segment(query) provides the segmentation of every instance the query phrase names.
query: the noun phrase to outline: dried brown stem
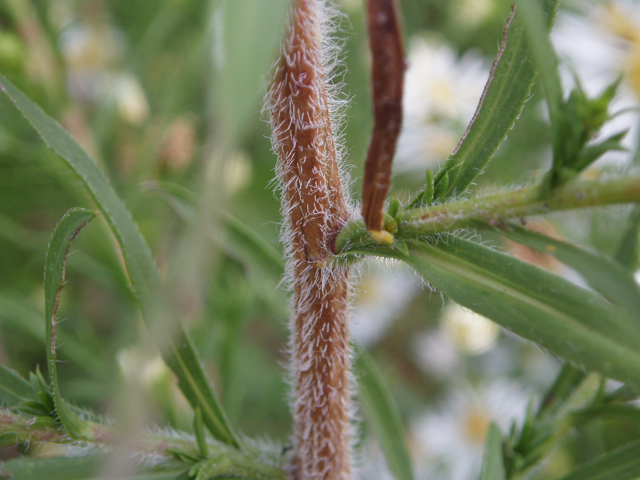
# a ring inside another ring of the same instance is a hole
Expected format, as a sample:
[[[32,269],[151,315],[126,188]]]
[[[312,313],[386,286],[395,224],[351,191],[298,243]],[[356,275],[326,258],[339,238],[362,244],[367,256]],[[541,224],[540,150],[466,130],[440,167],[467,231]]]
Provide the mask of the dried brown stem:
[[[376,232],[382,230],[384,202],[391,183],[391,167],[402,122],[402,101],[405,64],[403,54],[402,34],[395,0],[367,0],[369,38],[372,57],[372,81],[374,112],[374,128],[366,160],[364,172],[362,202],[362,213],[368,230]]]
[[[291,351],[291,366],[293,379],[295,443],[292,477],[297,480],[348,480],[351,476],[349,427],[350,423],[348,302],[349,272],[347,268],[331,266],[325,260],[332,256],[334,238],[348,220],[348,210],[339,175],[338,158],[329,112],[322,55],[321,27],[322,19],[318,0],[295,0],[290,29],[285,40],[281,59],[277,67],[269,94],[269,101],[274,146],[279,158],[278,171],[282,184],[282,207],[286,222],[283,237],[288,250],[288,271],[293,287],[293,307]]]

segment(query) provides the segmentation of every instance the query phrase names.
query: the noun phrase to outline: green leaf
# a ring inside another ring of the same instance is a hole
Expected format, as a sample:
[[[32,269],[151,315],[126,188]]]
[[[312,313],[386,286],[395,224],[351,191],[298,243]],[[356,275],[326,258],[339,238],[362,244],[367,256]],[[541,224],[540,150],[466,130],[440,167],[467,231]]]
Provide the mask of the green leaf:
[[[159,294],[161,280],[150,250],[129,212],[98,165],[66,131],[4,77],[0,74],[0,88],[12,101],[39,134],[47,146],[60,156],[79,177],[108,223],[120,246],[131,282],[140,303],[143,315],[149,327],[155,326],[154,317],[167,318],[177,323],[177,317],[169,309],[169,314],[157,315],[169,307]],[[232,431],[224,413],[207,380],[192,343],[182,325],[170,326],[162,324],[157,326],[172,349],[167,352],[162,350],[166,362],[174,371],[178,379],[178,385],[193,408],[200,406],[203,414],[203,421],[214,437],[230,445],[239,446],[238,439]]]
[[[554,383],[551,387],[545,394],[537,413],[537,419],[543,421],[547,419],[554,418],[557,412],[561,410],[565,403],[570,397],[574,391],[587,376],[586,372],[568,363],[565,362]]]
[[[640,234],[640,206],[635,206],[628,218],[628,223],[621,239],[614,257],[616,261],[632,273],[637,270],[640,257],[640,245],[638,241]]]
[[[18,373],[0,364],[0,403],[10,407],[25,400],[37,400],[37,395],[31,384],[20,376]]]
[[[62,218],[55,229],[47,251],[44,278],[45,308],[45,342],[47,363],[56,414],[68,434],[75,439],[90,438],[91,432],[91,427],[76,415],[62,397],[59,386],[56,361],[56,344],[57,312],[59,305],[61,291],[65,283],[66,262],[70,252],[71,244],[82,228],[96,216],[96,212],[77,208],[68,211]],[[42,404],[48,404],[41,398]]]
[[[382,246],[362,248],[352,253],[366,253],[403,260],[411,266],[435,287],[461,305],[493,320],[509,330],[540,345],[557,355],[613,378],[640,386],[640,331],[626,320],[621,309],[609,303],[600,295],[578,287],[567,280],[510,256],[454,236],[440,236],[437,244],[410,242],[410,255],[406,256],[397,250]]]
[[[287,13],[291,4],[291,0],[271,0],[267,2],[260,0],[215,0],[212,27],[214,60],[218,71],[213,92],[216,97],[218,110],[215,115],[225,121],[220,123],[221,133],[219,140],[226,142],[232,142],[238,139],[251,114],[258,111],[263,89],[264,75],[275,60]]]
[[[95,478],[98,461],[94,456],[84,456],[83,457],[42,459],[22,458],[5,462],[0,464],[0,479],[25,480],[79,480]]]
[[[498,427],[492,422],[489,428],[485,444],[481,476],[479,480],[506,480],[505,468],[504,466],[502,448],[502,435]]]
[[[44,341],[44,331],[42,327],[42,311],[33,305],[33,298],[15,291],[0,293],[0,324],[18,328],[40,342]],[[58,327],[57,334],[59,341],[58,351],[64,352],[64,356],[86,372],[100,377],[106,375],[109,367],[104,357],[98,352],[84,344],[66,330]]]
[[[578,173],[594,162],[604,154],[609,151],[623,151],[627,149],[621,144],[622,139],[628,132],[624,131],[584,147],[575,166],[573,167]]]
[[[35,459],[27,457],[0,463],[0,480],[97,480],[104,477],[99,475],[100,468],[109,459],[103,455],[97,456],[90,455],[78,457],[59,457],[47,459]],[[163,470],[134,473],[125,477],[118,477],[122,480],[179,480],[187,469],[178,464]]]
[[[461,170],[456,180],[450,183],[447,189],[447,195],[463,193],[483,170],[496,150],[503,141],[519,116],[526,101],[530,94],[530,89],[536,75],[536,69],[531,50],[522,25],[522,15],[517,11],[515,17],[507,24],[501,52],[494,66],[478,109],[457,149],[447,160],[442,169],[450,169],[461,163]],[[546,27],[548,31],[555,16],[559,0],[543,0],[543,8],[548,20]]]
[[[405,440],[404,429],[398,412],[391,395],[373,361],[366,352],[357,348],[356,366],[358,370],[359,386],[359,395],[364,407],[366,414],[372,425],[380,444],[390,470],[397,480],[410,480],[414,479],[410,458]]]
[[[193,428],[195,435],[199,451],[201,455],[205,458],[208,456],[208,447],[206,441],[204,429],[204,424],[202,418],[202,413],[200,408],[196,408],[194,412]]]
[[[210,458],[201,461],[191,466],[189,473],[191,479],[198,480],[228,479],[233,478],[270,480],[285,480],[290,477],[283,470],[258,459],[249,457],[237,452],[222,452],[213,454]]]
[[[584,426],[589,420],[616,420],[624,422],[625,426],[635,425],[636,427],[640,426],[640,409],[632,405],[597,405],[572,412],[572,416],[575,421],[576,425]]]
[[[242,259],[250,258],[252,266],[256,266],[278,283],[284,272],[284,264],[281,254],[268,242],[254,230],[232,214],[224,210],[216,212],[222,217],[227,228],[226,238],[219,240],[227,251],[237,252]],[[144,189],[161,194],[184,220],[193,218],[195,206],[195,193],[175,183],[154,181],[141,184]]]
[[[625,309],[629,314],[629,319],[634,322],[640,309],[640,290],[632,274],[618,263],[596,254],[587,251],[579,247],[527,229],[519,225],[509,224],[500,229],[483,223],[484,227],[492,230],[512,240],[544,253],[548,253],[580,273],[590,286],[601,293],[609,300]]]
[[[244,255],[252,259],[254,264],[260,265],[261,269],[271,277],[279,282],[284,272],[284,265],[281,254],[266,240],[247,225],[231,214],[227,212],[221,212],[221,215],[224,220],[228,230],[229,242],[241,251]]]
[[[563,480],[634,480],[640,477],[640,441],[636,441],[614,450],[598,457],[592,461],[576,469],[561,479]]]
[[[552,125],[558,126],[557,116],[560,112],[563,101],[562,88],[558,71],[558,61],[557,56],[549,38],[549,30],[552,20],[551,11],[554,16],[555,12],[543,7],[538,0],[518,0],[516,5],[519,12],[518,16],[523,25],[530,48],[530,54],[535,60],[536,67],[539,69],[550,113]]]

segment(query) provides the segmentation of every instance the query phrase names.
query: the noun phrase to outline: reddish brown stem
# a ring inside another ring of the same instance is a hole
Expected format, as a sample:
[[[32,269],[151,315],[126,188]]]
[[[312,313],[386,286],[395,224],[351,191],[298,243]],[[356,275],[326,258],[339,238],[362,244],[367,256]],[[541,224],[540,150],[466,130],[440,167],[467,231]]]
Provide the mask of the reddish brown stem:
[[[366,160],[364,172],[362,202],[362,212],[367,228],[371,231],[381,231],[383,223],[383,207],[391,182],[391,167],[402,122],[402,101],[405,64],[403,54],[402,34],[395,0],[367,0],[368,24],[370,46],[372,55],[372,81],[374,112],[374,128]]]
[[[348,311],[349,273],[348,268],[325,265],[325,260],[332,256],[332,241],[348,219],[348,210],[340,180],[336,147],[330,119],[321,48],[321,14],[317,0],[295,0],[291,24],[269,94],[274,147],[279,157],[278,172],[282,182],[282,202],[286,225],[283,236],[288,249],[288,270],[293,286],[293,307],[291,351],[294,402],[295,442],[292,476],[295,480],[346,480],[351,478],[349,420],[349,344]]]

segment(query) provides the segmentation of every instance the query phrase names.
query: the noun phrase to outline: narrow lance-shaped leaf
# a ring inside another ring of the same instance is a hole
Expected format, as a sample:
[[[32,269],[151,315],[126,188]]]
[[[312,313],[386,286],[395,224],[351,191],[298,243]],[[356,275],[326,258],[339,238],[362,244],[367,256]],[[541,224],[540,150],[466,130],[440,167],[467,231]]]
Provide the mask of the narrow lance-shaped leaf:
[[[527,229],[519,225],[509,224],[501,228],[493,227],[487,224],[483,224],[484,228],[489,228],[509,239],[555,257],[562,262],[578,271],[592,288],[598,291],[611,301],[624,308],[629,314],[628,319],[635,320],[640,309],[640,290],[631,273],[618,263],[596,254],[587,251],[579,247]]]
[[[390,470],[397,480],[410,480],[414,478],[409,454],[404,435],[404,429],[399,414],[391,396],[381,376],[369,355],[363,351],[358,351],[356,365],[359,375],[360,398],[363,404],[366,414],[372,425],[380,444]]]
[[[640,329],[626,321],[621,309],[609,303],[599,294],[583,289],[560,277],[510,256],[453,236],[441,237],[436,245],[423,242],[409,242],[410,254],[406,255],[395,249],[382,246],[354,249],[353,253],[368,253],[402,260],[410,265],[435,287],[461,305],[488,317],[514,333],[533,341],[557,355],[622,381],[629,382],[636,386],[640,385]]]
[[[586,377],[587,373],[567,362],[563,366],[554,383],[546,393],[541,403],[536,416],[538,420],[545,420],[550,418],[554,418],[557,412],[561,410],[566,401],[577,387]]]
[[[31,384],[24,379],[14,371],[0,364],[0,404],[11,406],[25,400],[37,400],[37,395]]]
[[[44,280],[45,302],[45,342],[47,363],[56,413],[58,418],[71,438],[88,438],[91,433],[91,427],[76,415],[62,397],[59,386],[56,362],[56,342],[57,312],[59,305],[61,291],[65,283],[65,272],[67,259],[69,255],[72,242],[83,227],[96,216],[96,212],[78,208],[70,210],[66,213],[56,227],[49,245],[46,258]]]
[[[42,138],[46,145],[65,161],[70,168],[78,175],[107,221],[120,246],[131,282],[139,300],[144,318],[150,327],[153,323],[154,313],[158,313],[158,304],[164,304],[158,294],[161,282],[159,273],[155,265],[150,251],[131,215],[97,164],[67,132],[3,76],[0,74],[0,88],[13,102]],[[208,382],[192,343],[183,327],[179,325],[171,337],[166,340],[171,349],[163,354],[167,363],[177,376],[179,386],[192,407],[201,406],[204,424],[214,436],[224,442],[239,447],[238,439],[232,431],[227,419]],[[166,329],[166,325],[160,325],[161,329]]]
[[[639,242],[640,230],[640,206],[636,205],[629,215],[628,219],[628,223],[621,239],[614,257],[617,262],[631,272],[633,272],[637,269],[640,256],[640,246]]]
[[[249,226],[226,210],[218,210],[227,230],[225,234],[229,237],[227,243],[233,246],[234,250],[239,250],[244,258],[250,258],[252,267],[257,266],[278,283],[281,279],[284,271],[284,263],[281,254],[267,241]],[[174,209],[178,215],[184,219],[192,219],[194,212],[195,194],[190,190],[174,183],[153,181],[154,182],[146,182],[141,186],[146,190],[156,192],[163,196]]]
[[[487,434],[484,450],[482,469],[480,480],[506,480],[506,477],[502,451],[502,435],[498,427],[493,423],[491,423]]]
[[[237,141],[245,129],[251,114],[258,110],[264,73],[267,71],[277,51],[278,44],[291,0],[213,0],[211,33],[213,37],[211,44],[214,61],[218,74],[212,83],[212,92],[216,102],[215,106],[221,110],[214,117],[225,120],[218,125],[222,132],[217,141],[231,143]]]
[[[560,480],[634,480],[640,477],[640,441],[636,441],[607,453],[596,458],[592,461],[578,468]]]
[[[106,459],[103,455],[86,455],[78,457],[59,457],[46,459],[22,458],[0,463],[0,480],[95,480]],[[150,470],[145,472],[134,473],[120,480],[177,480],[184,479],[185,469],[183,465],[177,464],[166,469],[157,471]]]
[[[534,59],[543,83],[551,118],[552,127],[558,127],[558,121],[557,116],[562,105],[562,89],[558,71],[558,60],[549,38],[549,12],[544,10],[538,0],[519,0],[516,4],[521,13],[520,17],[530,46],[530,54]]]
[[[0,325],[8,326],[19,329],[40,342],[44,341],[45,333],[42,328],[42,311],[33,304],[33,298],[26,295],[13,292],[0,293]],[[99,377],[106,373],[109,367],[106,362],[106,356],[102,357],[102,353],[97,351],[64,330],[58,329],[57,333],[59,349],[64,352],[65,357],[89,374]]]
[[[481,173],[520,115],[525,102],[529,98],[531,86],[536,75],[536,67],[533,60],[531,49],[523,28],[520,12],[516,12],[515,16],[511,16],[505,28],[500,51],[491,71],[490,76],[473,119],[456,149],[446,162],[442,169],[451,170],[461,165],[460,170],[455,179],[449,178],[449,183],[444,194],[445,198],[455,193],[460,194],[469,187],[477,175]],[[558,7],[558,0],[543,0],[542,7],[549,21],[545,28],[550,29]]]

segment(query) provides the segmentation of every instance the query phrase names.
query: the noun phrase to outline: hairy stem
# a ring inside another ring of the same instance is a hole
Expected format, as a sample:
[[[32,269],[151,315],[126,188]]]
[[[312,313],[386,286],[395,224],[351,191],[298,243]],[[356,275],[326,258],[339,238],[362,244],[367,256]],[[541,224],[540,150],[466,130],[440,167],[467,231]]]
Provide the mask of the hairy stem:
[[[92,447],[97,454],[103,447],[113,448],[117,439],[115,427],[87,421],[91,426],[93,434],[91,438],[83,439],[82,444],[68,436],[51,417],[35,417],[0,406],[0,442],[11,443],[48,443],[81,448]],[[257,450],[249,449],[243,452],[215,440],[207,440],[207,447],[211,458],[215,458],[219,466],[217,472],[220,477],[260,478],[266,480],[283,480],[286,475],[276,462]],[[199,458],[199,452],[195,439],[185,434],[168,432],[148,431],[143,434],[130,453],[132,457],[139,459],[141,464],[148,459],[157,462],[163,457],[167,462],[176,457],[188,462],[185,467],[195,459]]]
[[[575,181],[553,190],[544,197],[542,186],[536,185],[524,188],[427,207],[406,210],[399,215],[400,224],[397,237],[407,238],[450,231],[471,226],[478,220],[496,223],[510,219],[567,210],[599,206],[640,202],[640,175],[603,180]],[[337,252],[344,253],[369,237],[362,223],[354,222],[341,231],[336,242]]]
[[[337,234],[345,225],[349,215],[339,173],[337,154],[329,111],[330,101],[326,92],[324,61],[322,53],[322,2],[315,0],[295,0],[290,25],[269,93],[269,101],[274,148],[279,157],[278,170],[282,192],[282,208],[285,224],[283,235],[288,257],[287,271],[293,288],[293,317],[291,321],[291,371],[293,379],[293,413],[295,425],[295,441],[292,476],[296,480],[324,479],[329,480],[345,480],[351,478],[349,422],[349,340],[348,317],[349,274],[348,268],[330,265],[325,261],[333,256],[333,243]]]

